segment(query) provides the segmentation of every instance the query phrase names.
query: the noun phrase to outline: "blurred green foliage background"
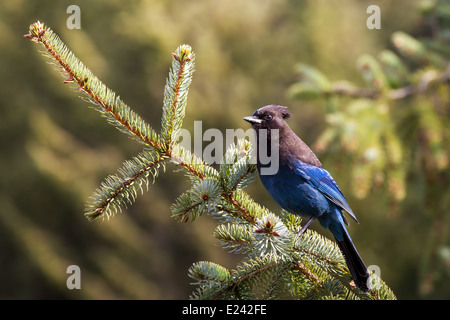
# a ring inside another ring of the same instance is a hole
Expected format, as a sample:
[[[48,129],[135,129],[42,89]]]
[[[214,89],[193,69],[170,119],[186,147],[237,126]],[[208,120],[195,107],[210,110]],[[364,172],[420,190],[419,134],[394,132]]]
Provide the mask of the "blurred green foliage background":
[[[187,187],[186,178],[170,166],[135,204],[109,221],[89,223],[83,215],[85,202],[103,179],[140,151],[141,146],[113,128],[73,92],[38,50],[42,48],[23,38],[32,22],[40,20],[54,30],[68,46],[97,76],[155,128],[159,130],[164,83],[171,61],[171,54],[182,42],[191,45],[196,53],[196,71],[190,90],[184,128],[192,130],[194,120],[203,120],[203,128],[248,128],[242,118],[262,106],[273,103],[289,106],[293,116],[289,124],[308,144],[313,145],[328,127],[324,105],[321,101],[294,99],[287,91],[298,79],[294,66],[299,63],[315,66],[333,80],[347,79],[364,87],[364,80],[356,65],[357,59],[364,54],[377,55],[381,50],[393,47],[390,39],[393,32],[400,30],[415,36],[427,35],[428,28],[421,14],[425,2],[419,0],[375,1],[352,0],[332,1],[242,1],[234,0],[168,1],[156,0],[116,1],[18,1],[0,1],[0,113],[0,299],[185,299],[194,290],[187,275],[188,268],[196,261],[209,260],[233,269],[240,257],[221,251],[212,235],[216,224],[213,218],[204,216],[192,223],[178,223],[170,217],[170,205]],[[408,171],[406,195],[393,214],[386,184],[377,185],[362,196],[352,191],[358,188],[345,165],[335,165],[332,154],[320,149],[319,156],[336,179],[360,221],[360,225],[352,224],[350,232],[366,264],[379,266],[382,277],[400,299],[450,299],[450,253],[448,200],[441,206],[427,206],[425,184]],[[254,199],[275,212],[279,210],[258,180],[247,190]],[[434,210],[439,210],[444,232],[431,262],[427,258],[435,225]],[[370,30],[366,27],[367,7],[376,3],[381,9],[381,30]],[[81,267],[81,290],[68,290],[66,284],[68,266],[73,264]],[[81,29],[68,30],[66,9],[73,3],[81,8]],[[447,180],[432,192],[437,196],[449,196],[450,187]],[[449,90],[442,92],[445,110],[440,116],[449,117]]]

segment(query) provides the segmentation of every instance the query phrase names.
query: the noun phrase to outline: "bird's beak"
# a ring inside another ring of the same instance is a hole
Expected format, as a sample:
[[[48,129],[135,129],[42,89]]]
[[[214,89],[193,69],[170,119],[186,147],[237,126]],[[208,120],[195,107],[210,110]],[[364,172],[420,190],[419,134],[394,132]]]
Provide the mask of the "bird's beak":
[[[263,119],[260,119],[254,116],[246,116],[248,117],[244,117],[243,119],[248,122],[252,124],[252,125],[255,124],[261,124],[262,120]]]

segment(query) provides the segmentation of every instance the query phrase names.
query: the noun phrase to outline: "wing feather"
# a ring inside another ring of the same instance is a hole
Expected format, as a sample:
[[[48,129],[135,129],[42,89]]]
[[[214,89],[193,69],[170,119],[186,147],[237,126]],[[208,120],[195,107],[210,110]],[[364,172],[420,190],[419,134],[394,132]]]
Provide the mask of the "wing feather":
[[[358,222],[356,217],[344,196],[334,180],[327,170],[322,168],[301,162],[302,161],[297,161],[297,167],[293,170],[306,180],[313,186],[319,190],[326,198],[347,212],[354,221]]]

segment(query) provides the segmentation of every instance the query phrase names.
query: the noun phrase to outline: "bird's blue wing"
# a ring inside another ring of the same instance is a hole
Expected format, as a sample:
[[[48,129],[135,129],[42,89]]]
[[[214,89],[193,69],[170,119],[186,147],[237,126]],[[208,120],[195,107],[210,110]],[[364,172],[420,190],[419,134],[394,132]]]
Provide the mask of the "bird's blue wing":
[[[357,222],[358,222],[356,218],[347,201],[341,191],[332,177],[325,169],[298,161],[297,160],[295,168],[295,172],[301,176],[322,193],[325,197],[338,206],[344,210]]]

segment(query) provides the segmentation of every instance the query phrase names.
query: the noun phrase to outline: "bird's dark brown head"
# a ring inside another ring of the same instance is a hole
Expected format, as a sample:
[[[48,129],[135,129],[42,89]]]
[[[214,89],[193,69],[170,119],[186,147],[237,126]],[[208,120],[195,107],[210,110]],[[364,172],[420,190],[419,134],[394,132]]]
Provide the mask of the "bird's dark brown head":
[[[254,112],[252,116],[244,117],[244,120],[252,124],[253,129],[279,129],[285,126],[285,120],[291,116],[286,107],[277,105],[269,105],[259,109]]]
[[[277,105],[269,105],[256,110],[252,116],[244,117],[244,120],[252,124],[252,126],[256,133],[257,140],[259,139],[260,131],[266,132],[267,146],[266,150],[272,150],[272,129],[277,129],[280,161],[281,165],[285,162],[291,161],[292,157],[298,159],[305,163],[311,164],[318,167],[323,167],[313,152],[289,127],[289,125],[284,121],[291,116],[286,107]],[[261,142],[258,142],[257,147],[259,148]],[[258,157],[258,166],[260,165]]]

